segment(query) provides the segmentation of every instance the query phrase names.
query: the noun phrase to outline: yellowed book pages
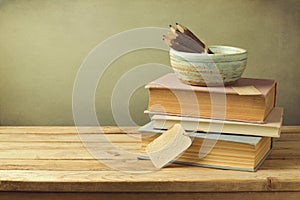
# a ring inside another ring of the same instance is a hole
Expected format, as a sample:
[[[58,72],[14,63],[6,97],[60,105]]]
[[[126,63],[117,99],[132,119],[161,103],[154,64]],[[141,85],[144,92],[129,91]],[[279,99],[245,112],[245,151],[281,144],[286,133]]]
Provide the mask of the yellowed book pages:
[[[252,135],[270,137],[280,137],[280,130],[282,123],[283,108],[275,107],[268,116],[265,121],[265,122],[261,124],[244,122],[215,120],[203,118],[184,117],[167,115],[155,115],[151,118],[153,122],[153,127],[157,129],[168,129],[176,123],[180,123],[185,130],[194,131],[198,131],[209,132],[210,128],[214,123],[219,124],[224,124],[220,131],[224,133],[238,134],[245,135]]]

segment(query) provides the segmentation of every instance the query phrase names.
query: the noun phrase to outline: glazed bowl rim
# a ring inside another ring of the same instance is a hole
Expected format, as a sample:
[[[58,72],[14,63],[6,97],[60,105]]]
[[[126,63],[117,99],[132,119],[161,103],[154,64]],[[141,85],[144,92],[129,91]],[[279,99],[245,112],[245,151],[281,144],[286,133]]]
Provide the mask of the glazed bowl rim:
[[[217,53],[213,54],[199,53],[193,53],[178,51],[171,48],[170,49],[170,54],[171,54],[186,58],[187,57],[193,58],[196,57],[198,58],[203,57],[210,57],[212,58],[226,56],[231,56],[244,55],[248,53],[247,50],[239,47],[228,46],[224,45],[212,45],[207,47],[209,47],[214,53],[214,50],[221,49],[228,50],[228,53]],[[232,52],[235,51],[237,52]]]

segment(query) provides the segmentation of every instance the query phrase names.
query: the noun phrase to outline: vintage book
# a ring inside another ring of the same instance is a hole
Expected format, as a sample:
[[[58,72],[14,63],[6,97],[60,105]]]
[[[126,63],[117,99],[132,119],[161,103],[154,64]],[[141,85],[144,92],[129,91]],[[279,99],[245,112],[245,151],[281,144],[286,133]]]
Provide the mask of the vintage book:
[[[225,133],[247,135],[252,135],[270,137],[280,137],[280,130],[282,122],[283,108],[275,107],[270,113],[265,120],[264,123],[253,123],[233,121],[219,120],[215,120],[204,118],[189,117],[185,117],[166,115],[154,115],[150,118],[153,122],[153,127],[156,129],[168,129],[177,123],[181,124],[185,130],[192,131],[199,131],[206,132],[210,131],[209,128],[215,124],[221,124],[223,128],[219,131]]]
[[[207,167],[213,168],[228,169],[246,171],[256,171],[270,153],[272,148],[272,138],[268,137],[252,136],[248,136],[225,134],[215,134],[210,133],[210,138],[214,138],[218,140],[217,141],[210,152],[203,158],[200,159],[198,155],[203,141],[207,137],[207,133],[195,132],[191,132],[189,136],[193,139],[192,144],[188,149],[175,160],[173,161],[174,163],[191,165]],[[152,121],[138,130],[143,133],[142,142],[142,147],[145,153],[137,158],[142,159],[150,159],[147,155],[145,150],[148,144],[152,142],[156,138],[158,137],[165,131],[161,130],[153,129]]]
[[[145,86],[149,89],[150,95],[147,113],[164,114],[186,116],[199,117],[221,119],[262,123],[275,105],[276,97],[276,82],[273,80],[262,79],[242,78],[232,85],[223,87],[203,87],[187,85],[179,81],[174,73],[170,73],[158,79],[153,81]]]

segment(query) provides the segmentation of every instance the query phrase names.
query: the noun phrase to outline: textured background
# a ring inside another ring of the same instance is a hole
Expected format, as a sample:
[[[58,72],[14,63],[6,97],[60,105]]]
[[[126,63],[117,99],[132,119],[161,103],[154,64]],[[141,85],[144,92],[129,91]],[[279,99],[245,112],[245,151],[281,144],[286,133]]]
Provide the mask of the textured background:
[[[296,0],[281,1],[239,0],[228,1],[224,0],[189,0],[185,1],[173,0],[98,0],[0,0],[0,125],[73,125],[72,110],[72,92],[74,79],[81,63],[93,47],[112,35],[132,28],[153,26],[167,28],[170,23],[180,22],[186,25],[208,44],[221,44],[241,47],[249,50],[248,65],[243,77],[269,78],[278,80],[278,88],[277,105],[285,108],[284,125],[300,125],[300,73],[299,66],[300,1]],[[168,52],[156,50],[143,50],[126,54],[112,64],[101,81],[96,94],[96,104],[97,114],[101,124],[111,125],[115,123],[112,116],[110,106],[110,98],[113,86],[121,75],[135,66],[145,63],[155,62],[169,65]],[[141,88],[133,94],[130,103],[130,111],[133,118],[139,124],[145,123],[149,118],[142,113],[147,106],[148,94],[145,89]]]

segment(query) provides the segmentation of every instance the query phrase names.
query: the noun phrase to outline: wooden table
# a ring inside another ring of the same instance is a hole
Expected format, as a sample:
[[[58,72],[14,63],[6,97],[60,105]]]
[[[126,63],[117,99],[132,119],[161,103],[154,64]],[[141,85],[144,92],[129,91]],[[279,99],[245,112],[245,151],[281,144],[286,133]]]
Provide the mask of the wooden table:
[[[161,170],[150,173],[133,174],[111,169],[92,157],[84,147],[75,128],[71,127],[0,127],[0,200],[13,199],[93,199],[105,198],[120,199],[128,198],[135,199],[156,199],[160,198],[169,199],[242,199],[265,199],[271,197],[275,199],[300,199],[300,127],[284,127],[281,138],[275,140],[274,147],[272,153],[257,172],[245,172],[176,165],[175,164]],[[118,127],[102,127],[101,129],[113,143],[130,151],[136,152],[140,151],[140,140],[122,132]],[[86,134],[96,134],[100,132],[98,128],[90,128],[86,127]],[[133,134],[138,134],[136,128],[127,128],[126,130]]]

